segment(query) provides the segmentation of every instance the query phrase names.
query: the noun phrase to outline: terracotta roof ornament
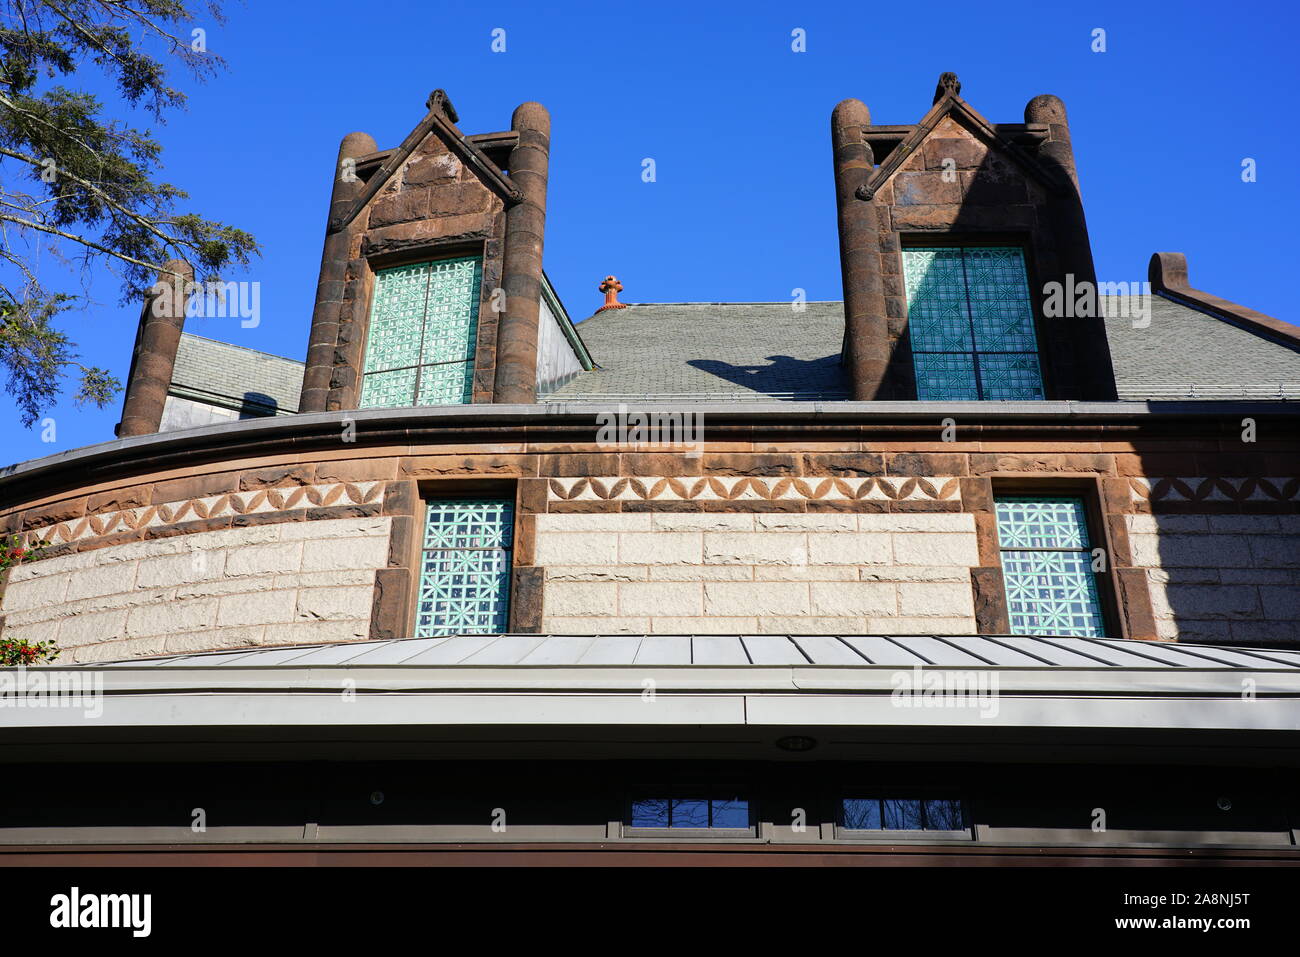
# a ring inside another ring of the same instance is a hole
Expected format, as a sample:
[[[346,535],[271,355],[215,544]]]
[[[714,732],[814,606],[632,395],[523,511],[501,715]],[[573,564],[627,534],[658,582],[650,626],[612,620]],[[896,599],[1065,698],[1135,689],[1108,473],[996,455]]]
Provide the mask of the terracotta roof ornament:
[[[596,310],[597,313],[610,309],[622,309],[627,308],[626,304],[618,302],[617,295],[625,287],[614,275],[608,275],[597,288],[606,295],[606,300],[603,306]]]

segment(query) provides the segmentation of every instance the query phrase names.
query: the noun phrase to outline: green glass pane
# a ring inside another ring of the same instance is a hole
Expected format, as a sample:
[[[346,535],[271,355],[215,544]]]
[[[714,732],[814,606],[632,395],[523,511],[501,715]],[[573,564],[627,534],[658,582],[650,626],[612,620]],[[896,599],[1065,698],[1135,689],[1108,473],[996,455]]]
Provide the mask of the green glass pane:
[[[415,393],[416,377],[416,368],[387,372],[377,372],[364,375],[359,403],[359,408],[398,407],[412,406]]]
[[[1103,637],[1105,631],[1094,577],[1088,552],[1056,551],[1004,551],[1002,561],[1012,634],[1037,635],[1061,635],[1085,637]]]
[[[509,582],[513,528],[513,503],[505,500],[464,500],[432,501],[427,508],[415,629],[418,637],[472,633],[501,633],[508,627]]]
[[[1012,354],[979,355],[978,362],[982,392],[981,398],[988,400],[1030,400],[1043,399],[1044,395],[1037,355],[1033,353]]]
[[[423,548],[507,548],[511,546],[513,529],[513,503],[502,500],[439,500],[429,503]]]
[[[422,332],[429,275],[429,264],[418,264],[379,271],[376,276],[367,347],[363,372],[370,372],[415,366],[420,362]]]
[[[908,301],[908,334],[914,360],[919,400],[1028,400],[1044,398],[1032,309],[1022,251],[1012,247],[912,248],[903,251],[904,283]]]
[[[478,257],[435,262],[431,264],[422,356],[423,364],[472,360],[475,351],[481,277],[481,261]]]
[[[1084,505],[1081,499],[1073,497],[1013,497],[999,497],[995,504],[1000,547],[1033,549],[1054,548],[1088,549],[1089,543]]]
[[[463,362],[421,367],[419,393],[415,404],[423,406],[432,405],[467,404],[472,400],[473,362]]]
[[[918,400],[976,400],[980,398],[975,378],[973,354],[928,354],[918,353],[913,356]]]

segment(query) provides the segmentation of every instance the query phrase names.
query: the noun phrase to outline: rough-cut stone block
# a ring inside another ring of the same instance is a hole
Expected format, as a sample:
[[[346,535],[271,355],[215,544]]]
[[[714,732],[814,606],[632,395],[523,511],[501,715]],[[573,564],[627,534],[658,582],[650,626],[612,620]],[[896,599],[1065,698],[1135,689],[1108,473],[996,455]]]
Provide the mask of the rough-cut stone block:
[[[862,513],[857,516],[858,528],[864,532],[974,532],[974,515],[959,513],[907,513],[891,512],[889,513]]]
[[[895,584],[870,582],[820,583],[815,582],[810,585],[811,592],[812,612],[817,615],[843,617],[894,615],[897,608],[896,588]]]
[[[282,573],[299,569],[303,561],[304,543],[296,541],[237,548],[230,550],[225,561],[225,576],[233,577]],[[354,543],[340,544],[329,542],[311,542],[308,547],[312,550],[341,551]]]
[[[69,583],[69,576],[65,574],[57,574],[42,578],[31,578],[25,581],[10,583],[5,589],[3,597],[3,607],[6,612],[11,612],[55,606],[65,599]]]
[[[545,587],[544,609],[547,616],[569,616],[588,617],[605,615],[614,616],[618,615],[618,585],[613,583],[595,582],[562,582],[550,581]]]
[[[119,609],[104,612],[80,614],[62,618],[59,625],[57,640],[60,647],[65,649],[88,644],[120,640],[127,637],[127,610]]]
[[[710,564],[755,565],[804,565],[808,560],[805,534],[799,533],[759,532],[745,533],[704,533],[704,563]]]
[[[618,556],[621,564],[663,565],[668,564],[700,564],[703,560],[703,537],[702,533],[680,532],[654,532],[650,533],[621,533],[618,537]]]
[[[295,619],[297,594],[293,589],[228,596],[221,598],[216,623],[221,626],[257,625],[291,621]]]
[[[762,634],[818,635],[835,634],[863,634],[867,619],[860,617],[799,616],[801,617],[762,617],[757,620],[757,633]]]
[[[809,610],[809,585],[802,583],[749,582],[706,582],[705,587],[705,614],[736,617],[781,615],[786,616],[807,614]]]
[[[539,531],[536,536],[534,563],[538,565],[570,565],[617,564],[619,542],[617,534],[599,532],[577,533],[556,533]]]
[[[131,591],[135,587],[136,564],[123,564],[94,567],[72,573],[68,578],[64,599],[69,602],[81,599],[97,597]]]
[[[600,512],[602,513],[543,513],[536,516],[537,532],[650,532],[652,528],[652,514],[646,513]]]
[[[859,580],[858,567],[851,565],[825,565],[812,564],[805,566],[758,566],[753,568],[753,578],[757,581],[855,581]]]
[[[675,616],[682,617],[703,615],[703,592],[701,583],[689,582],[645,582],[622,584],[618,586],[618,613],[623,616]]]
[[[975,566],[979,564],[977,543],[975,534],[936,533],[902,533],[893,536],[893,548],[894,560],[901,565],[953,566],[958,565]]]
[[[808,534],[808,563],[815,565],[881,565],[891,562],[891,543],[889,534],[853,532],[836,532],[832,533],[812,533]]]
[[[953,617],[962,616],[972,618],[974,614],[972,589],[965,583],[903,583],[898,585],[900,615],[904,617]]]
[[[215,598],[185,601],[175,601],[132,608],[127,619],[127,632],[132,637],[177,633],[202,629],[212,625],[218,602]],[[245,596],[240,596],[240,600],[245,600]]]
[[[191,552],[143,560],[136,566],[135,587],[161,587],[183,584],[190,584],[219,578],[223,575],[227,552],[220,549],[208,550],[196,550]]]
[[[857,527],[857,515],[850,512],[824,512],[822,513],[761,513],[754,516],[757,529],[761,531],[795,531],[824,532],[855,531]]]
[[[296,617],[300,620],[360,620],[369,618],[373,597],[373,586],[354,586],[350,587],[316,588],[304,589],[297,592]]]
[[[734,531],[741,532],[754,530],[756,518],[761,519],[776,516],[718,512],[657,512],[644,513],[652,518],[652,526],[655,531]],[[769,527],[759,524],[760,528]]]
[[[373,537],[332,541],[308,542],[303,546],[301,567],[304,572],[349,569],[378,569],[387,567],[388,541],[386,537]],[[227,565],[229,571],[230,563],[229,559]]]

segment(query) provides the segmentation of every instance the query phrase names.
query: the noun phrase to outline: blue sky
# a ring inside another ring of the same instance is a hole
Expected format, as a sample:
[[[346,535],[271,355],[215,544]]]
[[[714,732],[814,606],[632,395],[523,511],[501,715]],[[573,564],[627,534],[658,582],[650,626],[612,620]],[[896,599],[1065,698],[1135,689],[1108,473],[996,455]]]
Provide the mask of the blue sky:
[[[229,71],[191,90],[190,107],[160,130],[166,179],[191,193],[190,209],[253,231],[265,252],[241,279],[261,281],[261,324],[246,330],[234,318],[190,321],[187,331],[299,359],[305,352],[335,152],[343,134],[364,129],[383,147],[395,146],[420,119],[430,90],[446,88],[468,134],[506,129],[517,103],[537,99],[551,110],[553,129],[545,266],[574,318],[589,315],[603,300],[595,286],[610,271],[624,280],[624,301],[784,301],[799,287],[812,299],[841,298],[829,133],[829,111],[845,96],[863,99],[878,124],[912,124],[927,111],[939,72],[957,72],[967,101],[993,122],[1019,122],[1031,97],[1053,92],[1067,104],[1099,279],[1143,281],[1151,251],[1185,251],[1194,285],[1292,322],[1300,318],[1289,289],[1297,258],[1291,235],[1300,216],[1300,191],[1292,165],[1300,151],[1295,116],[1286,112],[1295,80],[1293,4],[1002,2],[998,4],[697,3],[315,3],[260,3],[230,6],[228,24],[209,28],[208,47],[228,60]],[[117,281],[101,268],[89,278],[94,305],[63,318],[85,357],[125,378],[139,308],[118,306]],[[0,416],[0,461],[13,462],[111,439],[121,397],[103,411],[59,404],[53,443],[22,427],[8,401]],[[75,286],[81,278],[46,262],[42,275],[49,285]],[[1242,183],[1241,163],[1256,159],[1258,182]],[[655,159],[657,182],[642,182],[642,159]],[[791,31],[806,30],[807,51],[791,51]],[[1093,29],[1106,30],[1106,53],[1091,51]],[[491,52],[492,30],[505,29],[506,52]]]

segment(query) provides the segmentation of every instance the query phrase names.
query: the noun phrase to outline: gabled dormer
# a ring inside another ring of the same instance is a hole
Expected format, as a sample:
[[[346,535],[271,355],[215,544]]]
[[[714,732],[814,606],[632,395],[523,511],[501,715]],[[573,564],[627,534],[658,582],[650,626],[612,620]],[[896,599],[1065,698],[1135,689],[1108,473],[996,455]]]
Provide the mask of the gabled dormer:
[[[956,75],[942,74],[931,109],[913,126],[874,126],[865,104],[849,99],[835,107],[832,122],[845,309],[844,359],[856,399],[1114,399],[1116,389],[1101,315],[1047,318],[1042,305],[1053,282],[1068,290],[1096,284],[1064,105],[1056,96],[1037,96],[1026,105],[1024,124],[992,124],[962,99]]]

